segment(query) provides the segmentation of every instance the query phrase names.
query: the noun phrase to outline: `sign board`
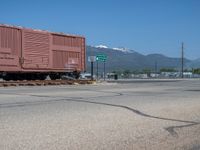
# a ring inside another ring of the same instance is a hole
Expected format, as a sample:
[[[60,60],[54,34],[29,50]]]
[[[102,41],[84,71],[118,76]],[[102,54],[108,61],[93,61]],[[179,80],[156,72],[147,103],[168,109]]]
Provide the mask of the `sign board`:
[[[97,56],[89,56],[88,59],[89,62],[95,62],[97,60],[96,57]]]
[[[96,57],[97,62],[98,61],[102,61],[105,62],[107,60],[107,56],[104,54],[98,54]]]

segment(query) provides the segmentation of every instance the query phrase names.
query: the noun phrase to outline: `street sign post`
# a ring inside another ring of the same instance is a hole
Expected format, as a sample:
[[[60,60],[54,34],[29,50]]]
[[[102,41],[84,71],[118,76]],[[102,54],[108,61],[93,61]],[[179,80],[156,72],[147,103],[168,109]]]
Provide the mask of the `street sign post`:
[[[104,82],[106,77],[105,64],[105,60],[104,62]]]
[[[97,60],[97,82],[98,80],[98,58]]]
[[[97,77],[98,75],[98,61],[104,62],[104,72],[103,77],[104,75],[104,80],[105,82],[105,77],[106,73],[105,72],[105,63],[107,59],[107,56],[104,54],[99,54],[96,56],[97,66]]]
[[[93,80],[93,65],[96,60],[96,56],[89,56],[88,59],[89,62],[91,62],[91,80]]]

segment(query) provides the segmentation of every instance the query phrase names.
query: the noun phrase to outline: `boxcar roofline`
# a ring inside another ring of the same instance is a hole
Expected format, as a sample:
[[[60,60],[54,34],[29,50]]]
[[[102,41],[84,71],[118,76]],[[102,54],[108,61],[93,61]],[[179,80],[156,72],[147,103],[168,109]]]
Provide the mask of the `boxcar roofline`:
[[[18,29],[23,30],[23,29],[32,31],[36,31],[40,32],[53,34],[56,35],[65,36],[72,37],[77,38],[75,37],[80,38],[84,38],[85,40],[85,37],[81,35],[67,34],[68,33],[58,32],[54,32],[46,30],[35,29],[23,27],[21,26],[17,26],[5,24],[0,24],[0,27],[4,27]]]

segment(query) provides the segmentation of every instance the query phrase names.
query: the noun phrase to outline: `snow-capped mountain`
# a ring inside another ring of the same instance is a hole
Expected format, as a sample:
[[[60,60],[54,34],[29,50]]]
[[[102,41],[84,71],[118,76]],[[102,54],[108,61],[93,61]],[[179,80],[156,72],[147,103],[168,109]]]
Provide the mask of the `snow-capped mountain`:
[[[94,47],[98,48],[107,49],[108,47],[104,45],[98,45]]]
[[[129,48],[120,47],[118,48],[111,48],[114,50],[120,51],[126,53],[134,53],[136,51],[132,50],[128,49]]]
[[[106,49],[114,50],[119,51],[126,53],[133,53],[136,51],[132,50],[131,50],[127,48],[122,47],[112,48],[107,47],[109,46],[102,45],[98,45],[96,46],[95,47],[95,48]]]

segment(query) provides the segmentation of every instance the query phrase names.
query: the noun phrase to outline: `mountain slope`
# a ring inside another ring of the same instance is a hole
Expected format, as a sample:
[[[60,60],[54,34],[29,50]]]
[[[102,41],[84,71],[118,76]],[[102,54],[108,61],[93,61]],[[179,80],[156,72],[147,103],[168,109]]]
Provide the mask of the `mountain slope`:
[[[192,61],[186,65],[189,67],[192,68],[200,68],[200,58],[193,61]]]
[[[86,50],[87,49],[86,53],[88,59],[88,56],[95,56],[98,54],[103,54],[107,55],[108,58],[106,62],[106,68],[107,72],[123,70],[127,70],[127,69],[132,71],[137,70],[148,69],[146,68],[153,70],[155,69],[155,64],[157,61],[157,67],[158,69],[163,68],[180,68],[181,64],[179,63],[181,62],[179,58],[172,58],[164,56],[165,55],[157,54],[143,55],[139,53],[132,50],[122,51],[105,47],[97,47],[87,46]],[[101,72],[103,69],[103,63],[99,63],[99,68]],[[87,71],[91,70],[90,69],[90,64],[91,63],[87,62]],[[191,61],[187,59],[185,59],[185,63],[191,63]]]

